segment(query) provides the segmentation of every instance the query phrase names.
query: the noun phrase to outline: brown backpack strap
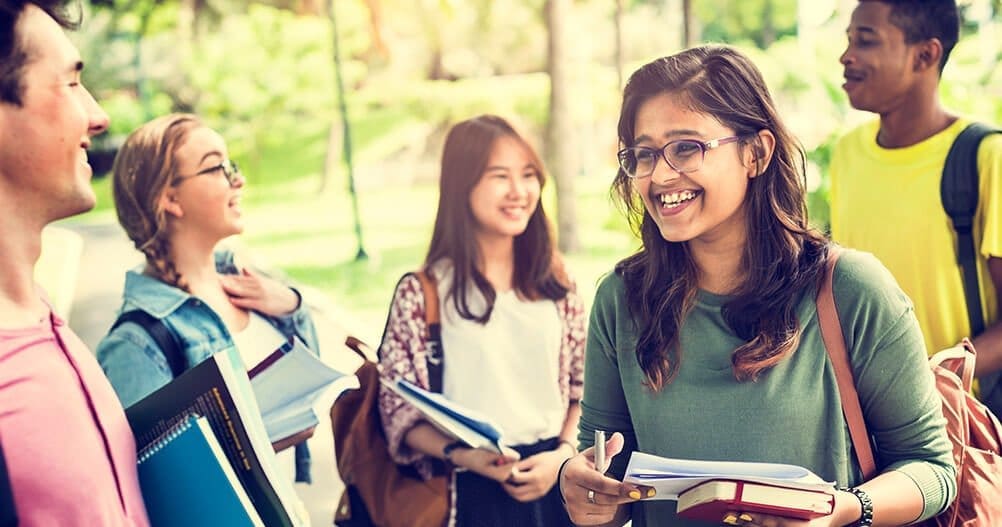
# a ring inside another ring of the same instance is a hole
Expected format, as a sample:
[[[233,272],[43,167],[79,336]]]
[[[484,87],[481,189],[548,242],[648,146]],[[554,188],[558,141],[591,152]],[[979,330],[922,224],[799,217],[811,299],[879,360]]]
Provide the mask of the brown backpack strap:
[[[864,478],[869,479],[876,475],[876,465],[852,372],[848,353],[833,294],[833,281],[834,269],[839,257],[839,249],[831,245],[826,266],[826,272],[817,296],[816,301],[821,334],[835,373],[844,415],[848,424],[850,435]]]
[[[367,344],[356,337],[350,335],[346,337],[344,344],[359,356],[365,361],[371,361],[375,354]]]
[[[438,293],[436,281],[423,269],[414,273],[421,283],[425,304],[425,319],[427,330],[427,342],[428,350],[427,361],[429,377],[429,390],[436,393],[441,393],[442,389],[444,366],[444,352],[442,344]]]

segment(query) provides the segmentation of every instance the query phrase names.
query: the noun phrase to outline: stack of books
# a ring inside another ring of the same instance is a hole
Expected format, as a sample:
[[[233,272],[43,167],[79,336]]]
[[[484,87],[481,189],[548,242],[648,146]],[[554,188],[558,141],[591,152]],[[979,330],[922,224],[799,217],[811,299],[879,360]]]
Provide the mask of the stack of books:
[[[829,515],[834,511],[834,482],[827,482],[806,468],[794,465],[773,463],[704,461],[667,458],[634,451],[626,471],[625,482],[652,487],[656,490],[655,500],[677,500],[677,514],[682,517],[719,523],[727,512],[752,512],[805,520]]]
[[[322,393],[340,392],[358,386],[357,378],[331,370],[297,342],[283,347],[252,370],[257,383],[250,379],[235,347],[218,353],[188,370],[158,390],[126,409],[126,415],[137,441],[140,483],[152,527],[199,526],[297,527],[307,524],[291,482],[284,479],[276,469],[273,442],[305,430],[318,422],[312,405]]]

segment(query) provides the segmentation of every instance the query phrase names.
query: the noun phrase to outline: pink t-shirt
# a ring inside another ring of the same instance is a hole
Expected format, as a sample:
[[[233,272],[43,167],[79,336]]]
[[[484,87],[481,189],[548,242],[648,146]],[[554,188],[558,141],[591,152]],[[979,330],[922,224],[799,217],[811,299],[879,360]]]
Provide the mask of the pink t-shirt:
[[[138,482],[135,443],[121,404],[94,357],[64,321],[54,316],[34,327],[0,330],[0,435],[21,526],[145,527],[149,525]]]

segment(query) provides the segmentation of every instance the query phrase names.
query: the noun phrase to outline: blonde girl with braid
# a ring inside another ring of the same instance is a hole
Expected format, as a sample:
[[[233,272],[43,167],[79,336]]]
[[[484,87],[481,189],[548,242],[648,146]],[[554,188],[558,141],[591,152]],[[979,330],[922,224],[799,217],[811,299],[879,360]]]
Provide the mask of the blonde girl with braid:
[[[297,291],[273,279],[235,264],[232,252],[218,249],[219,242],[244,230],[240,198],[246,181],[229,157],[224,139],[192,114],[173,114],[157,118],[134,131],[120,148],[113,167],[113,194],[119,222],[137,249],[145,255],[145,264],[126,273],[121,313],[140,309],[161,322],[181,345],[186,369],[215,354],[236,347],[248,368],[256,364],[292,336],[298,336],[313,352],[319,352],[314,325]],[[131,321],[116,326],[99,344],[96,356],[124,406],[129,406],[170,381],[175,376],[162,349],[143,327]],[[305,442],[313,430],[274,443],[281,465],[296,481],[309,482],[310,458]]]

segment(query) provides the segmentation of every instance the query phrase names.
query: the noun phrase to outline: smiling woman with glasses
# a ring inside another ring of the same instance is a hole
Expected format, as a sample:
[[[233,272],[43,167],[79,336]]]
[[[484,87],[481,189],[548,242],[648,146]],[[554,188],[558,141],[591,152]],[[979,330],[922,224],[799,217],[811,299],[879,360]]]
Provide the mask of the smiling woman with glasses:
[[[118,219],[130,239],[146,258],[145,264],[126,273],[122,312],[141,312],[171,333],[182,346],[182,369],[189,368],[217,353],[236,348],[247,367],[252,367],[295,335],[315,353],[320,352],[313,322],[297,291],[256,271],[238,266],[233,254],[219,245],[225,238],[243,233],[244,225],[241,201],[246,181],[230,157],[223,137],[190,114],[173,114],[158,118],[133,131],[119,150],[113,166],[113,191]],[[147,327],[130,320],[114,326],[97,348],[97,357],[123,404],[128,406],[170,381],[177,373]],[[274,443],[280,469],[285,469],[290,480],[309,481],[309,454],[305,441],[314,431],[310,429]]]
[[[832,273],[838,316],[846,334],[858,394],[882,459],[881,475],[863,482],[840,404],[839,389],[822,339],[815,299],[834,247],[807,222],[803,151],[780,117],[758,69],[742,54],[730,47],[704,45],[656,60],[636,70],[625,87],[618,129],[621,146],[613,190],[643,242],[640,251],[620,261],[596,288],[586,343],[584,392],[578,439],[583,448],[592,446],[596,430],[612,431],[604,447],[612,465],[596,470],[592,447],[565,463],[557,478],[571,518],[578,525],[621,525],[631,518],[635,527],[662,525],[690,527],[708,524],[678,516],[672,500],[658,500],[654,489],[622,482],[631,454],[639,451],[669,458],[796,464],[851,490],[831,490],[833,513],[810,522],[811,526],[904,525],[941,511],[956,493],[952,452],[939,402],[926,361],[922,335],[909,302],[885,268],[870,255],[844,249]],[[809,523],[752,511],[722,511],[716,523],[750,526],[789,526]]]

